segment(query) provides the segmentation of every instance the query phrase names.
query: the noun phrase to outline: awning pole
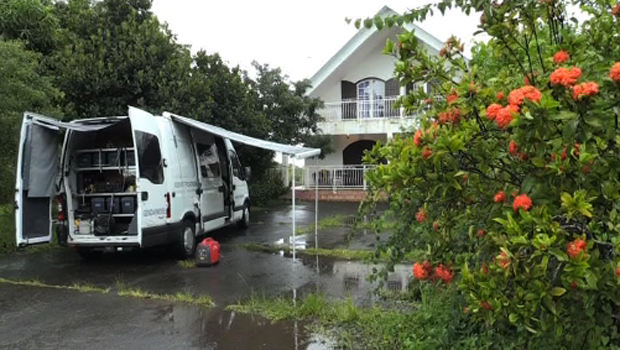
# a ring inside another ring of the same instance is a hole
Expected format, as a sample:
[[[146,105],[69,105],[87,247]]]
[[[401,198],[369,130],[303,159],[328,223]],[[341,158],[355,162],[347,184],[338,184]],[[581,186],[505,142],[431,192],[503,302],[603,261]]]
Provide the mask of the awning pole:
[[[318,173],[318,164],[319,158],[317,155],[315,165],[316,163],[315,172],[315,225],[314,223],[315,229],[315,248],[318,249],[318,182],[319,178]]]
[[[293,241],[293,260],[297,259],[296,258],[296,216],[295,201],[296,197],[295,182],[295,158],[293,158],[291,176],[292,174],[292,219]]]

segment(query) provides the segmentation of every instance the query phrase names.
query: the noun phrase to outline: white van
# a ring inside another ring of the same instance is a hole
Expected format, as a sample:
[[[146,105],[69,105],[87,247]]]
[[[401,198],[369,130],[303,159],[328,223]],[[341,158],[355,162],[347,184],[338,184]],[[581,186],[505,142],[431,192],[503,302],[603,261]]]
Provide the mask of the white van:
[[[122,251],[172,243],[182,257],[193,257],[197,236],[232,223],[247,229],[250,222],[250,201],[247,182],[250,170],[242,168],[231,141],[225,137],[179,121],[185,119],[166,112],[157,117],[139,109],[130,107],[128,116],[78,120],[67,123],[31,113],[24,114],[19,151],[16,187],[16,242],[20,246],[51,241],[53,228],[52,204],[57,195],[59,199],[60,240],[75,248],[85,258],[107,251]]]

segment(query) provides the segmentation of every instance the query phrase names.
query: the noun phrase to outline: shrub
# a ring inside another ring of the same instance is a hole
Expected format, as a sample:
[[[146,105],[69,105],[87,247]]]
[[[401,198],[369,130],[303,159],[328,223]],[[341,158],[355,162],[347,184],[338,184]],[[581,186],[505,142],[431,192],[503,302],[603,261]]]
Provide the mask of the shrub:
[[[275,171],[268,171],[259,179],[253,180],[249,185],[249,191],[251,200],[253,206],[267,206],[287,192],[287,190],[282,179],[281,174]]]
[[[416,274],[434,285],[447,285],[453,274],[469,311],[468,317],[473,324],[492,326],[528,340],[522,346],[547,343],[568,348],[595,348],[620,344],[619,326],[620,312],[620,260],[616,252],[620,243],[620,155],[618,129],[620,82],[619,47],[605,44],[614,40],[620,21],[606,1],[519,0],[515,1],[443,1],[414,10],[404,16],[366,22],[382,25],[424,19],[431,10],[458,7],[467,12],[482,11],[480,30],[492,37],[487,44],[476,44],[469,61],[463,57],[463,44],[455,37],[449,39],[437,57],[427,53],[413,33],[406,31],[398,37],[399,43],[388,42],[384,51],[397,57],[395,72],[402,84],[431,81],[434,93],[416,89],[398,102],[410,113],[424,112],[416,135],[402,135],[385,145],[378,145],[366,157],[366,162],[379,165],[368,177],[370,200],[364,206],[372,208],[373,199],[384,193],[391,199],[388,214],[398,218],[394,233],[378,250],[391,252],[394,264],[410,251],[425,249],[427,264],[418,263]],[[566,4],[577,4],[592,17],[581,24],[574,18],[567,20]]]

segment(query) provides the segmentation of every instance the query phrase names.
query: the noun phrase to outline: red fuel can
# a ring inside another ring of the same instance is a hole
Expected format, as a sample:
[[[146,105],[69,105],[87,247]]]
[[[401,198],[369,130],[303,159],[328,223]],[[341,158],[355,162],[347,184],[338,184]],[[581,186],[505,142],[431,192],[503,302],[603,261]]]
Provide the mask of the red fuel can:
[[[197,266],[210,266],[219,262],[220,258],[220,244],[216,241],[209,237],[205,239],[197,245],[195,258]]]

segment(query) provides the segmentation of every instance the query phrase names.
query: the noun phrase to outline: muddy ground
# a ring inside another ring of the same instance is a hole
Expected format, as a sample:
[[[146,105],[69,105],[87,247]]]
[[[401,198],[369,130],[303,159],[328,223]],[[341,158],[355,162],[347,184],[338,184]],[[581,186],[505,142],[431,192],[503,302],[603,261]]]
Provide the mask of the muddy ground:
[[[248,298],[253,294],[269,296],[299,296],[309,292],[320,292],[331,298],[351,297],[359,304],[373,304],[376,300],[372,292],[376,286],[365,280],[373,268],[359,262],[344,261],[330,258],[298,256],[296,260],[284,255],[249,251],[237,245],[249,243],[278,244],[291,242],[291,208],[288,204],[253,211],[251,228],[244,231],[231,227],[212,233],[222,246],[222,261],[214,267],[185,269],[164,249],[127,254],[110,254],[97,261],[83,261],[77,254],[65,248],[43,253],[0,256],[0,277],[13,280],[37,279],[47,284],[66,285],[85,283],[114,289],[118,282],[153,293],[188,292],[213,296],[216,306],[207,308],[160,300],[124,298],[111,293],[102,294],[0,284],[0,348],[33,349],[103,349],[116,348],[139,349],[328,349],[332,347],[330,340],[306,331],[303,322],[271,322],[258,317],[236,314],[225,309],[226,305]],[[350,227],[336,227],[320,231],[318,240],[320,248],[373,249],[376,238],[371,232],[358,232],[352,241],[348,240]],[[319,218],[336,215],[354,215],[358,207],[356,203],[320,203]],[[408,267],[399,266],[389,279],[389,289],[404,290],[410,275]],[[314,222],[314,205],[301,203],[296,210],[297,224],[302,228]],[[297,247],[314,247],[314,233],[298,237]]]

